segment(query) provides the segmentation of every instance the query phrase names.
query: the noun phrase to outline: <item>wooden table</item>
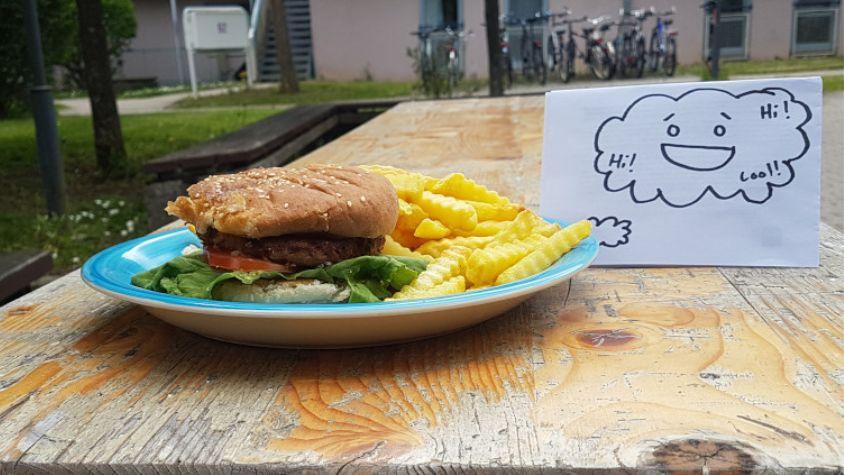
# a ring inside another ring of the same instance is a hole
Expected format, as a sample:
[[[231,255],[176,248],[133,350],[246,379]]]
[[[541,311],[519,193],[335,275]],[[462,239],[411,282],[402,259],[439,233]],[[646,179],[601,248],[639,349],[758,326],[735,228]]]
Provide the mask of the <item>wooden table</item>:
[[[0,470],[159,473],[242,471],[408,471],[584,469],[725,469],[840,468],[844,463],[844,235],[826,226],[822,227],[820,269],[651,268],[589,269],[567,284],[548,290],[505,316],[460,333],[417,343],[382,348],[338,351],[282,351],[241,347],[208,340],[165,325],[138,308],[89,291],[76,272],[0,309]],[[440,175],[458,169],[531,206],[537,206],[543,99],[539,97],[404,103],[302,160],[306,162],[383,163]]]

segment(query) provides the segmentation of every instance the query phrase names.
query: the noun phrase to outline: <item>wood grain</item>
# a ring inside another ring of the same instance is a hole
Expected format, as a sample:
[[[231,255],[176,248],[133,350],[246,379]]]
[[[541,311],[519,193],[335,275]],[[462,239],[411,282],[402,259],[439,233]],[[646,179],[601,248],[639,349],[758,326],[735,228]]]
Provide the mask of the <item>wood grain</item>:
[[[0,472],[204,473],[219,472],[409,472],[589,470],[600,469],[714,471],[805,469],[842,470],[844,455],[844,235],[823,225],[820,269],[734,269],[728,268],[588,269],[569,284],[549,289],[506,315],[461,333],[410,344],[372,349],[333,351],[285,351],[240,347],[205,339],[165,325],[139,309],[88,290],[76,272],[0,309]],[[347,163],[386,163],[438,175],[458,170],[536,207],[542,118],[542,98],[404,103],[302,160]]]

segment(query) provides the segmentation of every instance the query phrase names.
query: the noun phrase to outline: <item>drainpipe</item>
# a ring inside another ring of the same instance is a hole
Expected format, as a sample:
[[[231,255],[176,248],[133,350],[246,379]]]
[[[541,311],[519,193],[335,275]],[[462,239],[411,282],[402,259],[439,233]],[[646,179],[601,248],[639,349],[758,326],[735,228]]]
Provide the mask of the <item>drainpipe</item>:
[[[181,46],[179,30],[178,13],[177,0],[170,0],[171,20],[173,31],[173,38],[176,51],[176,60],[180,85],[185,83],[184,72],[181,53],[182,49]]]

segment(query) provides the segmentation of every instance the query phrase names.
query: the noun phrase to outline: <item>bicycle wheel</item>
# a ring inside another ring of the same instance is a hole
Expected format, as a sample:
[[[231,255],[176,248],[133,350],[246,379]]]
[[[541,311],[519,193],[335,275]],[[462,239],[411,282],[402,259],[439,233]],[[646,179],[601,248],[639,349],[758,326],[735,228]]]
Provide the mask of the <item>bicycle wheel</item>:
[[[596,79],[606,80],[610,79],[612,75],[612,59],[605,47],[596,44],[591,47],[589,61],[589,67],[592,74]]]
[[[448,63],[447,67],[448,83],[448,96],[452,97],[454,91],[455,91],[459,77],[459,73],[458,62],[456,57],[450,57]]]
[[[514,80],[514,74],[512,61],[509,52],[502,55],[503,68],[506,73],[507,85],[508,89],[512,87]]]
[[[618,51],[617,72],[621,77],[627,77],[632,68],[630,62],[633,52],[632,42],[629,37],[625,37],[621,43],[621,47]]]
[[[644,37],[640,36],[636,41],[635,56],[635,74],[637,78],[641,78],[644,72],[646,61],[646,53],[645,42]]]
[[[574,75],[574,66],[575,46],[573,40],[561,46],[560,51],[559,66],[560,78],[564,83],[568,83]]]
[[[663,59],[662,66],[664,73],[668,76],[673,76],[676,70],[677,62],[677,54],[676,39],[673,37],[669,37],[667,41],[665,55]]]
[[[521,67],[522,69],[522,75],[527,83],[533,82],[534,78],[534,69],[531,58],[532,59],[530,54],[523,54]]]
[[[534,68],[535,77],[538,83],[542,85],[546,84],[547,80],[547,66],[545,61],[543,57],[542,47],[535,44],[532,49],[533,55],[532,61]]]
[[[650,44],[648,56],[648,67],[651,72],[656,72],[660,65],[660,57],[659,38],[655,31],[651,36],[650,40]]]

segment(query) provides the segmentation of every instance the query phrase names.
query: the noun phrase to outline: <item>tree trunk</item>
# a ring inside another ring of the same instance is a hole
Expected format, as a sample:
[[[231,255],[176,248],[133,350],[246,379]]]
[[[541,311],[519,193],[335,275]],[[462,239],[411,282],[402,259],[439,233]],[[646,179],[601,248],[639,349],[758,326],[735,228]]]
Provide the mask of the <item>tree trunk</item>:
[[[101,0],[76,0],[79,26],[79,37],[81,54],[84,65],[83,75],[91,106],[97,164],[102,173],[108,174],[126,169],[126,155],[124,147],[119,115],[112,83],[110,58],[108,51]]]
[[[504,76],[499,27],[499,9],[498,0],[485,0],[485,15],[489,73],[489,95],[495,97],[504,95]]]
[[[273,26],[275,37],[277,61],[280,69],[279,91],[282,93],[294,93],[299,91],[299,87],[290,47],[286,16],[286,12],[283,0],[272,0],[270,6],[272,13]]]

